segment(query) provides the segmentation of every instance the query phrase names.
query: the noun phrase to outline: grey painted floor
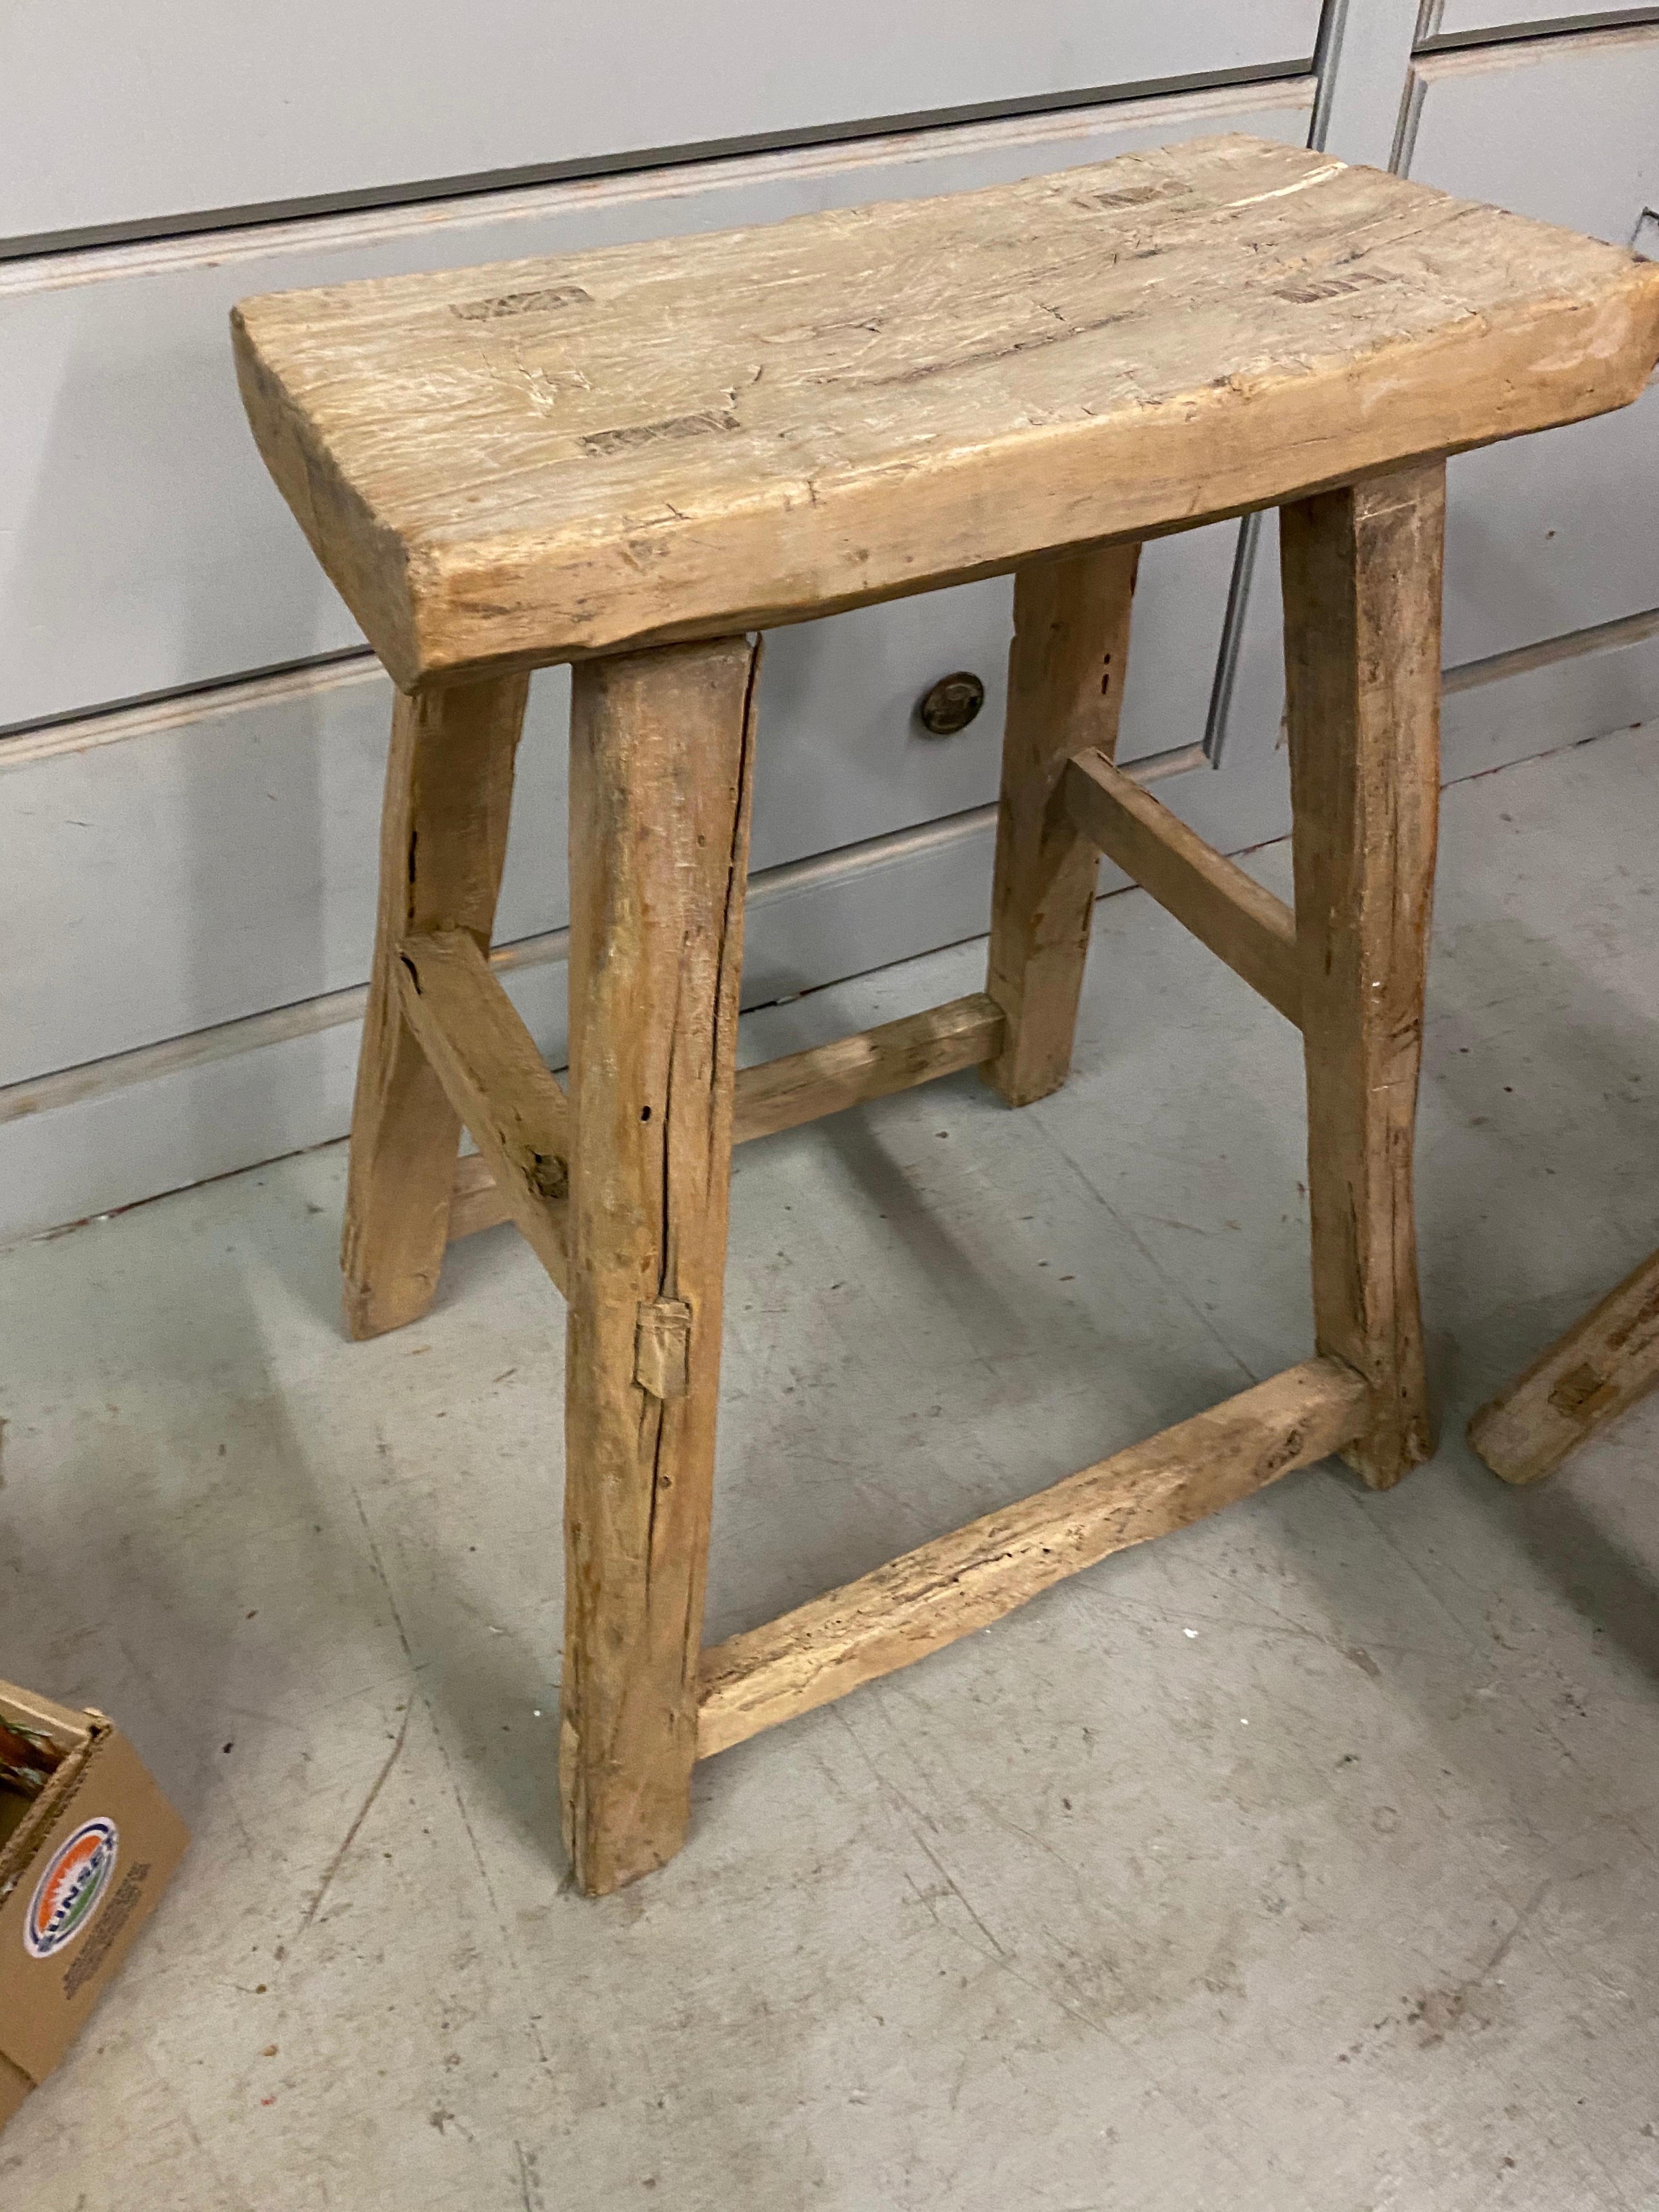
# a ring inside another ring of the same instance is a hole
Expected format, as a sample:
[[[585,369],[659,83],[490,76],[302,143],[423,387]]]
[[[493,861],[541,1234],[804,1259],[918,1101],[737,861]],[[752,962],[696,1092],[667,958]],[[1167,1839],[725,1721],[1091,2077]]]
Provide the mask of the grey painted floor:
[[[5,1355],[0,1672],[120,1717],[196,1828],[177,1887],[76,2052],[0,2141],[0,2203],[38,2212],[343,2208],[1030,2212],[1453,2212],[1659,2205],[1659,1406],[1649,1406],[1539,1492],[1504,1491],[1460,1440],[1468,1412],[1659,1237],[1659,729],[1509,769],[1449,793],[1419,1161],[1426,1300],[1446,1437],[1437,1462],[1384,1497],[1318,1468],[1188,1533],[1107,1562],[991,1632],[700,1768],[692,1842],[669,1870],[600,1905],[563,1888],[552,1796],[559,1588],[561,1308],[508,1230],[459,1248],[427,1323],[352,1349],[333,1322],[342,1152],[313,1153],[0,1256]],[[1309,1346],[1296,1037],[1138,892],[1100,908],[1075,1082],[1054,1100],[1011,1115],[968,1078],[746,1149],[738,1165],[710,1634],[757,1620],[1304,1356]],[[981,951],[969,945],[756,1018],[745,1048],[758,1056],[975,987]]]

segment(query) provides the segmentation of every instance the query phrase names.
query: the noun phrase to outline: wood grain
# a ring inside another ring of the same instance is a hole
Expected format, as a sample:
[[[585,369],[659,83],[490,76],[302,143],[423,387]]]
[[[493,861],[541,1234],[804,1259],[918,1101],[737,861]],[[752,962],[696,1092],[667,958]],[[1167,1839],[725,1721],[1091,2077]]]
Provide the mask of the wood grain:
[[[511,1218],[506,1200],[497,1185],[489,1162],[477,1152],[461,1156],[458,1160],[449,1211],[448,1240],[453,1242],[505,1223]]]
[[[1030,565],[1017,574],[994,873],[987,992],[1006,1014],[1003,1049],[984,1071],[984,1079],[1010,1106],[1026,1104],[1060,1088],[1068,1075],[1098,875],[1098,856],[1059,801],[1059,786],[1071,754],[1091,746],[1109,760],[1115,752],[1126,681],[1131,612],[1140,548],[1133,544]]]
[[[1295,881],[1309,1121],[1309,1172],[1316,1346],[1364,1374],[1373,1395],[1368,1433],[1346,1455],[1372,1486],[1386,1488],[1433,1451],[1418,1285],[1413,1194],[1413,1143],[1437,819],[1443,463],[1428,463],[1284,509],[1281,530]]]
[[[997,1050],[1005,1026],[1001,1009],[982,994],[973,994],[895,1021],[738,1072],[735,1086],[734,1142],[741,1143],[806,1122],[981,1063]],[[449,1231],[452,1242],[510,1218],[487,1160],[471,1154],[458,1163]]]
[[[404,1016],[459,1118],[489,1165],[504,1207],[561,1290],[566,1287],[569,1134],[566,1097],[474,938],[459,931],[409,936],[400,956],[400,988]]]
[[[1290,1021],[1298,1023],[1302,994],[1294,915],[1290,908],[1188,828],[1172,811],[1116,769],[1103,755],[1085,750],[1073,757],[1063,780],[1063,798],[1073,823],[1092,846],[1111,859]]]
[[[242,393],[260,451],[329,573],[398,684],[489,665],[564,659],[667,638],[766,627],[1018,566],[1053,549],[1143,538],[1350,480],[1413,456],[1471,446],[1620,406],[1638,396],[1659,352],[1659,270],[1622,251],[1314,153],[1237,136],[1199,141],[967,194],[816,214],[762,228],[246,300],[232,319]]]
[[[1473,1447],[1492,1472],[1513,1485],[1534,1483],[1553,1473],[1579,1444],[1604,1427],[1659,1384],[1659,1252],[1653,1254],[1553,1343],[1469,1421],[1468,1435]]]
[[[585,665],[576,674],[572,711],[569,1104],[572,1125],[566,1421],[567,1625],[560,1731],[565,1838],[579,1887],[603,1894],[663,1863],[683,1841],[689,1810],[719,1377],[743,908],[748,852],[754,684],[759,647],[737,639]]]
[[[435,1292],[445,1244],[460,1121],[403,1016],[399,963],[402,942],[413,931],[465,930],[488,950],[505,852],[514,761],[529,682],[521,674],[461,684],[396,702],[380,831],[380,895],[373,969],[358,1064],[342,1252],[345,1324],[353,1338],[368,1338],[408,1322],[426,1311]]]
[[[1336,1449],[1358,1435],[1368,1418],[1365,1383],[1340,1361],[1322,1358],[1299,1365],[1015,1504],[985,1516],[766,1626],[730,1638],[703,1655],[698,1753],[706,1757],[983,1628],[1060,1580],[1117,1551],[1179,1528]]]
[[[778,1132],[981,1063],[995,1050],[1003,1031],[1002,1011],[982,994],[972,994],[741,1071],[736,1081],[735,1139],[739,1143]]]

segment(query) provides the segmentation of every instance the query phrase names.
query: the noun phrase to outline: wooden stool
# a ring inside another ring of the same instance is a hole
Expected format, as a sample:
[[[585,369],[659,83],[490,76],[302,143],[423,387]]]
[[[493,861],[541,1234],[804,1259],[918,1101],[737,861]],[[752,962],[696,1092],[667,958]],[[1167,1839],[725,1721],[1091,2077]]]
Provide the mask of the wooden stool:
[[[467,1226],[492,1207],[516,1222],[568,1298],[567,1638],[560,1746],[566,1835],[580,1887],[602,1893],[662,1863],[684,1840],[693,1761],[954,1640],[1115,1549],[1176,1528],[1334,1450],[1381,1487],[1432,1449],[1415,1278],[1411,1160],[1436,819],[1443,455],[1629,402],[1659,355],[1659,272],[1622,252],[1284,145],[1230,137],[967,195],[802,217],[770,228],[257,299],[234,315],[241,389],[262,453],[321,560],[399,687],[384,820],[378,940],[355,1111],[343,1259],[349,1328],[368,1337],[425,1312],[453,1231],[461,1127],[483,1164],[463,1170]],[[1109,854],[1304,1033],[1317,1357],[775,1622],[702,1650],[732,1144],[971,1064],[1012,1105],[1044,1097],[1066,1078],[1100,852]],[[758,645],[749,632],[1012,570],[1016,611],[986,993],[734,1075]],[[1295,916],[1112,766],[1139,542],[1272,503],[1281,507],[1297,895]],[[550,1074],[488,963],[527,671],[566,660],[573,668],[568,1091]]]
[[[1659,1252],[1655,1252],[1559,1337],[1469,1421],[1468,1434],[1472,1446],[1492,1472],[1513,1485],[1531,1484],[1553,1473],[1578,1446],[1659,1386]]]

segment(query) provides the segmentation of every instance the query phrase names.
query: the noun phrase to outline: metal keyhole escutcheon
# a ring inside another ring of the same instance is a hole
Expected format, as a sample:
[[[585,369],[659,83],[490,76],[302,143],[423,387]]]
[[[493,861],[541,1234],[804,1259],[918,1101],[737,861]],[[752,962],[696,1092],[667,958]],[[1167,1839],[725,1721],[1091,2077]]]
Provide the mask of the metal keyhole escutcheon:
[[[916,711],[921,725],[933,736],[949,736],[959,732],[974,720],[982,708],[986,696],[983,682],[971,672],[959,671],[939,678],[920,700]]]

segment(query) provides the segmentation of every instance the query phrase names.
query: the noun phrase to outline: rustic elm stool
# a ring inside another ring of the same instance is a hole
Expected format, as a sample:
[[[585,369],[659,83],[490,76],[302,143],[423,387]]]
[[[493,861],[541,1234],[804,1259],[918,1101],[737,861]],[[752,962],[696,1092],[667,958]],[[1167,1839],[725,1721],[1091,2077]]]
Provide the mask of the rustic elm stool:
[[[456,1229],[510,1216],[568,1297],[567,1640],[560,1745],[566,1835],[580,1887],[602,1893],[662,1863],[684,1840],[694,1761],[967,1634],[1062,1577],[1336,1451],[1382,1487],[1431,1450],[1414,1264],[1411,1158],[1436,819],[1443,455],[1628,403],[1659,355],[1659,272],[1620,251],[1296,149],[1230,137],[957,197],[809,216],[764,228],[258,299],[234,316],[241,389],[262,453],[322,562],[399,687],[384,819],[378,939],[355,1110],[343,1258],[349,1327],[364,1338],[422,1315]],[[1100,853],[1109,854],[1304,1033],[1317,1355],[1224,1404],[760,1628],[702,1650],[732,1144],[969,1065],[1015,1106],[1066,1080]],[[1017,578],[1008,709],[986,992],[739,1075],[734,1070],[759,630],[1006,571]],[[1149,538],[1274,504],[1281,507],[1296,886],[1294,915],[1113,767],[1139,544]],[[568,1089],[555,1081],[490,969],[489,951],[528,671],[573,662]]]
[[[1472,1418],[1467,1431],[1472,1446],[1493,1473],[1515,1486],[1531,1484],[1552,1474],[1583,1443],[1659,1386],[1659,1252],[1655,1252],[1565,1332]]]

